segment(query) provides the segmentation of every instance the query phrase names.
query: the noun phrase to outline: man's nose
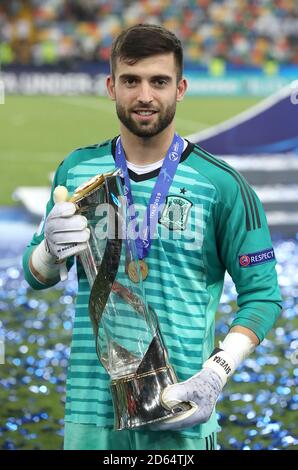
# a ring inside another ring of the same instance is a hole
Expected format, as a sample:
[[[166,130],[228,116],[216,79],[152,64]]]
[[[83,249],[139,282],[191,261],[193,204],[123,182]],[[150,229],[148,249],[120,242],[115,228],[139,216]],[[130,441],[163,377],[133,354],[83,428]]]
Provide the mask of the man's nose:
[[[144,103],[149,103],[153,101],[152,92],[150,85],[151,84],[145,83],[147,82],[142,82],[139,88],[138,101]]]

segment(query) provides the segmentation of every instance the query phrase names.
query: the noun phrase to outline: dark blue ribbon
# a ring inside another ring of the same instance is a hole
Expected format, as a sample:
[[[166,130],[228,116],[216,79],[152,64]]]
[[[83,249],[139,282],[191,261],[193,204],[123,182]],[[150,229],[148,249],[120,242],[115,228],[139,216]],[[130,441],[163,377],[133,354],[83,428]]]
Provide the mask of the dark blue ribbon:
[[[138,258],[142,259],[147,256],[151,247],[152,240],[158,220],[159,211],[159,207],[164,204],[168,192],[175,175],[184,147],[184,140],[176,133],[168,150],[155,185],[151,194],[149,202],[146,209],[140,232],[140,236],[135,240],[137,249]],[[125,181],[126,191],[126,195],[129,205],[128,210],[130,222],[135,218],[135,213],[130,181],[128,171],[124,150],[122,145],[121,138],[119,138],[116,145],[116,157],[115,159],[116,167],[120,168]]]

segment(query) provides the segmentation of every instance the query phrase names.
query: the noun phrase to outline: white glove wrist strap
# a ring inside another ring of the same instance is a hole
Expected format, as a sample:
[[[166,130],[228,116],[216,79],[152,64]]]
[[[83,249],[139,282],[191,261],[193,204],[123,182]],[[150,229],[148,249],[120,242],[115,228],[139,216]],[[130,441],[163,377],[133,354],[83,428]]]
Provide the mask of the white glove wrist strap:
[[[215,371],[219,376],[222,382],[223,387],[226,384],[227,380],[234,372],[236,368],[234,359],[228,352],[218,349],[203,365],[203,369],[211,369]]]
[[[225,337],[224,341],[219,343],[219,347],[225,351],[231,354],[235,362],[236,370],[240,364],[253,352],[256,346],[250,338],[246,335],[242,333],[238,332],[231,332]]]
[[[231,375],[232,375],[239,366],[254,350],[256,346],[248,336],[242,333],[236,332],[231,332],[225,337],[224,341],[219,343],[220,349],[215,350],[211,357],[203,364],[203,368],[210,368],[217,372],[223,382],[223,386]]]
[[[31,260],[34,270],[42,276],[42,278],[50,280],[57,278],[59,275],[59,264],[56,263],[56,257],[50,254],[46,249],[45,240],[43,240],[35,249],[32,254]]]

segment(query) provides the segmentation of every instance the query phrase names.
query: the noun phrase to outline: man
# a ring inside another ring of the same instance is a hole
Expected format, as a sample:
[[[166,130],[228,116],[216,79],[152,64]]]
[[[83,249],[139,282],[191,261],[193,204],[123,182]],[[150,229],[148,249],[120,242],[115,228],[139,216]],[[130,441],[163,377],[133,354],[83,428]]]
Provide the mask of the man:
[[[146,250],[138,249],[138,256],[147,268],[144,286],[147,300],[156,310],[171,362],[181,382],[167,388],[162,395],[163,404],[171,408],[181,401],[192,401],[195,412],[184,419],[173,422],[165,422],[152,428],[117,432],[113,430],[113,411],[109,389],[109,378],[96,356],[93,333],[88,314],[89,287],[81,265],[77,265],[79,285],[68,379],[65,424],[65,449],[216,449],[216,429],[215,403],[227,379],[262,340],[280,313],[281,301],[276,278],[274,254],[263,209],[257,197],[245,180],[232,168],[200,148],[176,135],[174,120],[177,102],[182,101],[188,82],[182,77],[183,63],[181,43],[174,34],[161,27],[150,25],[136,25],[121,33],[113,45],[111,56],[111,74],[107,79],[108,93],[115,102],[120,125],[120,138],[76,150],[65,159],[57,170],[43,228],[40,234],[35,234],[24,256],[25,277],[33,288],[43,289],[59,281],[59,268],[55,261],[61,252],[68,256],[68,268],[74,256],[86,248],[89,232],[85,218],[75,214],[75,206],[69,202],[54,203],[53,192],[57,185],[66,186],[70,194],[81,184],[95,174],[110,171],[116,166],[122,168],[128,190],[128,200],[143,208],[138,219],[141,224],[148,207],[158,200],[163,206],[149,237]],[[238,292],[238,310],[228,334],[220,347],[214,350],[214,323],[226,269],[231,274]],[[173,209],[178,207],[179,217]]]

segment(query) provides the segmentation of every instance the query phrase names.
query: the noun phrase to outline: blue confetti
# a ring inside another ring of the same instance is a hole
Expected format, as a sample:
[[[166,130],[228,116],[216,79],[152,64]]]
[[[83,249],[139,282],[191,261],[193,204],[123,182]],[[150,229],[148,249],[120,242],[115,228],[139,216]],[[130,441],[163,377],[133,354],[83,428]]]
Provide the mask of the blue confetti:
[[[0,390],[7,398],[7,407],[15,406],[24,391],[28,392],[29,401],[0,421],[0,448],[12,450],[18,448],[16,442],[22,442],[22,448],[39,448],[39,433],[54,434],[62,439],[64,419],[52,417],[46,406],[34,407],[36,403],[44,403],[51,397],[63,404],[65,400],[65,387],[68,361],[70,352],[70,337],[73,323],[77,285],[74,271],[70,272],[68,281],[51,289],[52,295],[47,297],[32,291],[23,278],[20,254],[24,245],[10,253],[0,245],[0,255],[3,259],[15,256],[16,262],[12,267],[0,268],[0,312],[13,312],[13,316],[1,314],[0,335],[4,336],[7,347],[5,370],[0,376]],[[283,299],[283,312],[276,326],[251,357],[246,360],[231,378],[220,397],[217,412],[219,423],[223,430],[218,437],[221,449],[250,450],[269,450],[290,449],[298,444],[298,433],[294,410],[298,411],[298,331],[297,327],[298,307],[298,237],[297,240],[276,241],[274,246],[278,264],[277,268]],[[227,276],[216,325],[216,334],[220,339],[228,332],[235,310],[236,293],[231,279]],[[286,413],[287,420],[282,421]],[[15,435],[21,440],[16,441]]]

